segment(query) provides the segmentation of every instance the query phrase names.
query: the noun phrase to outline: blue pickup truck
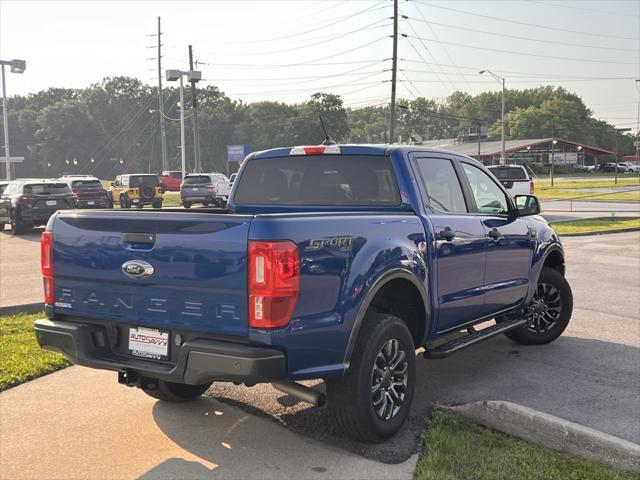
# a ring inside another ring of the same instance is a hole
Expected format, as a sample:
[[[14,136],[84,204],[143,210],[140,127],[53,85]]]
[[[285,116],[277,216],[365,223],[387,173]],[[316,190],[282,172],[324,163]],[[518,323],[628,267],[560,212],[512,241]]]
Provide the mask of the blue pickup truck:
[[[61,211],[52,217],[42,238],[42,262],[47,318],[35,322],[36,337],[43,348],[61,352],[76,364],[118,372],[118,381],[166,402],[197,399],[215,381],[251,385],[268,382],[284,392],[316,405],[328,404],[329,416],[338,431],[361,441],[379,442],[400,430],[414,397],[416,350],[429,359],[439,359],[500,333],[524,345],[551,343],[565,330],[572,314],[572,292],[565,278],[564,252],[557,235],[540,215],[537,198],[529,195],[510,197],[498,180],[476,160],[455,153],[416,146],[328,145],[272,149],[248,155],[237,176],[226,209],[163,209],[139,211]],[[324,379],[326,394],[298,382],[310,379]]]

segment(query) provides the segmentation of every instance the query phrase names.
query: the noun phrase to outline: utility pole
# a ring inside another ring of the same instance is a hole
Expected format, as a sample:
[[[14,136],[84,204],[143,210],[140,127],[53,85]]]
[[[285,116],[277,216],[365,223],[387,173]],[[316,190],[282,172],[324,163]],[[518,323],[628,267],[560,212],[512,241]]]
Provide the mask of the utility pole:
[[[2,78],[2,86],[3,108],[3,117],[4,139],[4,152],[6,171],[6,180],[9,181],[11,180],[10,166],[10,149],[9,144],[8,121],[7,99],[6,92],[5,63],[1,64]]]
[[[397,55],[398,33],[398,0],[394,0],[393,33],[393,45],[392,68],[391,94],[390,113],[390,126],[389,131],[390,143],[394,143],[396,116],[396,90],[397,68]]]
[[[550,162],[550,180],[551,186],[554,186],[554,168],[555,146],[557,142],[557,141],[555,137],[556,135],[556,128],[555,126],[556,125],[552,126],[552,136]]]
[[[196,80],[190,80],[191,84],[192,106],[193,110],[192,115],[194,147],[194,172],[201,173],[202,169],[200,158],[199,130],[196,88]],[[188,45],[189,57],[189,69],[193,72],[193,61],[192,46]]]
[[[162,89],[162,72],[161,57],[162,59],[161,50],[161,17],[157,16],[157,23],[158,28],[157,35],[157,54],[158,76],[158,96],[159,106],[160,126],[161,144],[162,166],[162,170],[165,171],[169,169],[167,157],[167,152],[166,129],[164,111],[164,105]]]

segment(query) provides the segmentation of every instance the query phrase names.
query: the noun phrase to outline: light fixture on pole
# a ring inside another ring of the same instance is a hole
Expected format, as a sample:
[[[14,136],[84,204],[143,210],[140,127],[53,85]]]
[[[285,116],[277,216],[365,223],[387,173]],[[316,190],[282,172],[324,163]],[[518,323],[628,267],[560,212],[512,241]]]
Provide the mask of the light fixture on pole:
[[[481,74],[488,73],[492,76],[502,85],[502,92],[501,115],[501,156],[500,163],[503,164],[508,163],[506,162],[505,145],[505,78],[497,75],[489,70],[482,70],[478,73]]]
[[[12,73],[16,73],[20,74],[25,72],[26,66],[26,60],[13,59],[8,61],[0,60],[2,83],[3,111],[4,141],[4,152],[6,172],[6,177],[7,181],[11,181],[10,164],[10,152],[8,128],[8,116],[7,103],[6,88],[5,65],[9,65]]]
[[[166,70],[166,80],[170,82],[179,80],[180,110],[181,143],[180,147],[181,153],[181,166],[182,178],[184,179],[186,172],[185,139],[184,108],[183,83],[183,76],[187,76],[188,80],[192,82],[197,82],[201,80],[201,72],[192,70],[186,71],[172,69],[170,70]]]

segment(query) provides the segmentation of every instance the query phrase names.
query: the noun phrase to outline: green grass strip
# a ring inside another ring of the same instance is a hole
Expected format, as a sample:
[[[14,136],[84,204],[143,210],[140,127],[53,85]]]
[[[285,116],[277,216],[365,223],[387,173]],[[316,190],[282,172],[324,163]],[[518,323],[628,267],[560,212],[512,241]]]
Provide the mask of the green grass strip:
[[[29,380],[65,367],[70,364],[63,356],[57,353],[42,350],[36,340],[33,325],[34,320],[45,317],[44,312],[35,314],[20,314],[0,316],[0,391],[4,390]]]
[[[604,219],[587,219],[562,222],[551,224],[555,231],[560,234],[574,233],[601,232],[611,230],[631,228],[640,228],[640,218],[617,218],[613,217]]]
[[[426,436],[421,457],[418,463],[415,475],[415,480],[613,480],[638,480],[638,474],[620,471],[604,465],[553,451],[532,443],[495,432],[471,422],[457,415],[436,410],[427,428]]]

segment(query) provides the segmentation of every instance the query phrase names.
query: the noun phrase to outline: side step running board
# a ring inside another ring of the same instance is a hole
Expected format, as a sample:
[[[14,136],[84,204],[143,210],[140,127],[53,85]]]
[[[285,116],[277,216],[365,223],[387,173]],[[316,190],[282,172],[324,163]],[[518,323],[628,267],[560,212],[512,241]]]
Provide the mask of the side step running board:
[[[444,358],[465,348],[487,339],[527,324],[527,318],[520,318],[513,320],[505,321],[477,331],[470,332],[469,334],[438,346],[432,349],[427,345],[424,355],[425,358],[430,358],[435,359]]]

